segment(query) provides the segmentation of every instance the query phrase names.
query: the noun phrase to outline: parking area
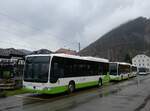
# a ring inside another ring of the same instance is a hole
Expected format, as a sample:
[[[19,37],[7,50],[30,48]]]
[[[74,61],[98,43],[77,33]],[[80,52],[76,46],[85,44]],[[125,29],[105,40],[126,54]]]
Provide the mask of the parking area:
[[[116,83],[112,83],[101,87],[102,88],[93,87],[79,90],[72,94],[63,93],[63,94],[56,95],[52,95],[32,94],[24,94],[12,96],[0,99],[0,110],[3,111],[37,111],[35,110],[42,111],[99,111],[97,110],[104,111],[110,110],[113,111],[148,111],[144,108],[148,109],[149,108],[148,103],[149,105],[150,96],[149,91],[150,93],[150,75],[145,75],[147,76],[139,76],[131,79]]]

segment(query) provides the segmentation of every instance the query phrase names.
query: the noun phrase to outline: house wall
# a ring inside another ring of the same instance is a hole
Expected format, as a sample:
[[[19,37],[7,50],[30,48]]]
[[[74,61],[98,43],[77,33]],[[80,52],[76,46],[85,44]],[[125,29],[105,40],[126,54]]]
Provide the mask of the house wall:
[[[147,56],[143,54],[139,54],[141,55],[137,55],[133,58],[132,59],[132,64],[138,67],[143,67],[150,68],[150,57]]]

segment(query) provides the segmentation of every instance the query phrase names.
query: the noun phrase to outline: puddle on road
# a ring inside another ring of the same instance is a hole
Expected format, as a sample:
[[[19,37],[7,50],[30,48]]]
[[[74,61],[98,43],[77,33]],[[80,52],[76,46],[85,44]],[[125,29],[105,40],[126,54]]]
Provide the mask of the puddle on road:
[[[119,94],[119,92],[125,88],[129,87],[127,86],[137,85],[137,87],[141,87],[141,83],[143,83],[145,79],[146,79],[150,78],[150,76],[138,76],[129,80],[118,82],[120,83],[115,83],[115,84],[108,87],[104,87],[103,89],[98,92],[100,92],[99,96],[100,98],[115,94],[115,95]]]
[[[103,89],[102,93],[99,94],[99,96],[100,98],[108,96],[113,94],[117,94],[120,90],[121,92],[121,88],[117,87],[119,88],[117,88],[110,90],[109,88],[107,89]]]

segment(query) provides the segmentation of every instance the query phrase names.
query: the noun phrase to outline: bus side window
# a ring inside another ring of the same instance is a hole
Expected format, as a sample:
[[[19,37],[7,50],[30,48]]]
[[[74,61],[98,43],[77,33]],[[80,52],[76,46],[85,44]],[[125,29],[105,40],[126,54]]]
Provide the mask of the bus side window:
[[[54,64],[54,75],[59,78],[59,77],[63,77],[63,69],[61,65],[62,64],[60,64],[56,62]]]
[[[59,70],[58,63],[55,62],[54,65],[54,75],[55,77],[59,77],[60,73]]]
[[[100,63],[98,66],[98,75],[103,75],[103,65]]]
[[[54,71],[56,72],[58,69],[58,63],[55,62],[54,65]]]

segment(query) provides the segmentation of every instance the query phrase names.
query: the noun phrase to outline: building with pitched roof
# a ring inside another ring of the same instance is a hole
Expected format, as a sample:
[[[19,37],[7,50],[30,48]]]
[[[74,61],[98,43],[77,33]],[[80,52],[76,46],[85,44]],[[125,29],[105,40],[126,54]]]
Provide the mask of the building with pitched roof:
[[[57,53],[62,53],[72,55],[77,55],[77,52],[74,50],[67,49],[63,48],[61,48],[56,51],[54,52]]]

